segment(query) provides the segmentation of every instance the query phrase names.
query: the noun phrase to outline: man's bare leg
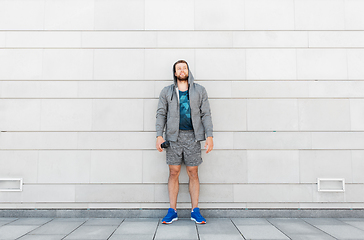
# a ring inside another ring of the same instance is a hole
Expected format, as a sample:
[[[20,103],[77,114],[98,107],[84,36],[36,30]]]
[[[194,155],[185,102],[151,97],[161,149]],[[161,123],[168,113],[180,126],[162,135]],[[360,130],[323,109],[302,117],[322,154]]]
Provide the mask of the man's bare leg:
[[[188,176],[189,176],[189,190],[191,198],[192,209],[198,207],[199,195],[199,191],[200,187],[198,175],[198,166],[187,166],[186,168]]]
[[[170,204],[170,208],[172,208],[176,210],[177,200],[178,193],[179,189],[179,176],[181,168],[181,165],[169,165],[169,172],[168,187]]]

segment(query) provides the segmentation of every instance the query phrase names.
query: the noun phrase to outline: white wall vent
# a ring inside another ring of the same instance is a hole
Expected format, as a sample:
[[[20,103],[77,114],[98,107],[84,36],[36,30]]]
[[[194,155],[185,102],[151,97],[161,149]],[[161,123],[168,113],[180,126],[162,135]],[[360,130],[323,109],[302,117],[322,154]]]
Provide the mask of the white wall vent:
[[[0,178],[0,191],[22,191],[23,179],[21,178]]]
[[[345,192],[345,179],[343,178],[318,178],[317,182],[318,186],[318,191],[321,192]]]

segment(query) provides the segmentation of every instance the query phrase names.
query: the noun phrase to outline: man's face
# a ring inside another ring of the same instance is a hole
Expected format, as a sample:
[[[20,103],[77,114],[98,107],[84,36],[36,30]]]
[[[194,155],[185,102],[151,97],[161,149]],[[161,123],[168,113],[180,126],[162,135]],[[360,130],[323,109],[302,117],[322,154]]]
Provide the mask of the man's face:
[[[175,70],[175,76],[176,76],[178,80],[184,81],[188,79],[188,67],[186,63],[178,63],[177,65],[176,63]]]

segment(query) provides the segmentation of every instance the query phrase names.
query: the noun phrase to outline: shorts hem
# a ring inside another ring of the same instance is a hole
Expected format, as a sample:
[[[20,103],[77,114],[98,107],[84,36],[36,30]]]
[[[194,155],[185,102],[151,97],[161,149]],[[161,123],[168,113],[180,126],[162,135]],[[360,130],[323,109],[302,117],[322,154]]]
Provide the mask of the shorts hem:
[[[166,162],[167,165],[182,165],[182,163],[172,163]]]
[[[201,162],[197,164],[187,164],[185,163],[186,166],[191,166],[189,167],[197,166],[201,165],[202,162]]]
[[[194,166],[198,166],[202,164],[204,162],[202,161],[198,163],[187,164],[184,162],[182,163],[183,162],[179,163],[172,163],[166,162],[167,165],[182,165],[184,163],[186,167],[187,166],[192,166],[190,167]]]

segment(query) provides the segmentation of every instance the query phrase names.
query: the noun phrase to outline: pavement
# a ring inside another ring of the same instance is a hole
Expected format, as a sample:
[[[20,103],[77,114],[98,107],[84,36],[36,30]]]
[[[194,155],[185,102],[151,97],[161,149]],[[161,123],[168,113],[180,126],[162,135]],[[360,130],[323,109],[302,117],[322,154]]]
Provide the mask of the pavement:
[[[284,240],[288,239],[301,240],[354,239],[364,239],[364,218],[207,218],[207,224],[199,225],[186,218],[181,218],[177,221],[169,225],[161,224],[161,219],[155,218],[0,218],[0,240],[66,240],[70,239],[75,240],[153,240],[165,239],[172,240],[176,239],[181,240],[193,239],[206,240],[236,240],[249,239],[260,240],[264,239],[275,240]]]

